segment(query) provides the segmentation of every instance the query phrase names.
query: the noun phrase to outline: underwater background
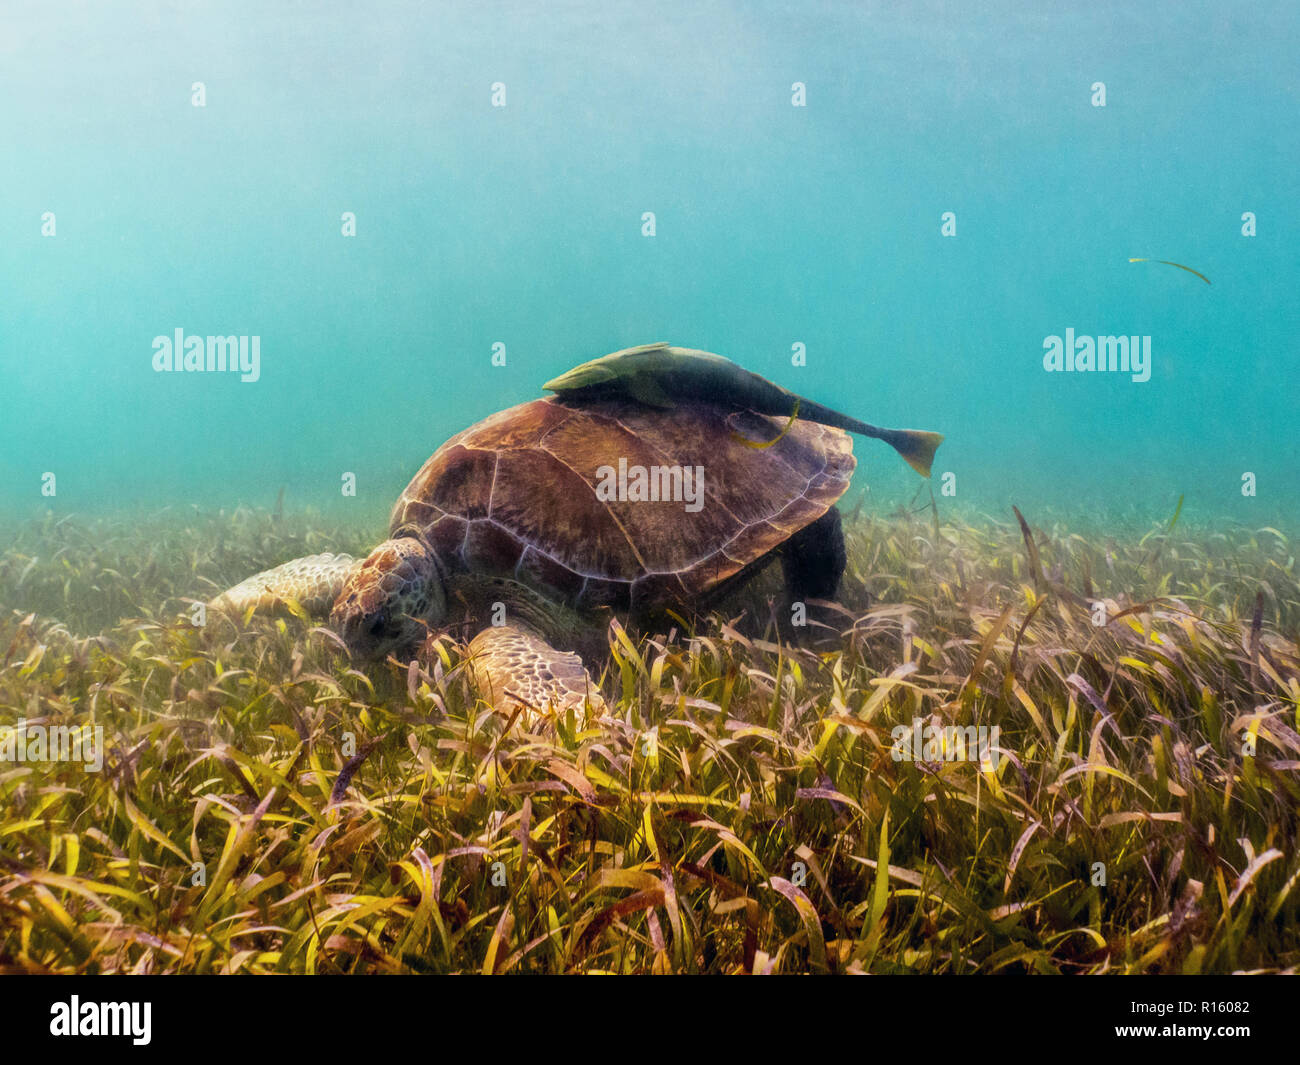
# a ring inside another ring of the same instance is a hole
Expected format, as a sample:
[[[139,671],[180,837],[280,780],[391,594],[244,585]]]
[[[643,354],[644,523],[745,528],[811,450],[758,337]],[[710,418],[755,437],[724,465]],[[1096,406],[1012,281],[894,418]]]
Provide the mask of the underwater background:
[[[609,3],[133,4],[107,6],[7,0],[0,15],[0,514],[17,523],[46,515],[251,507],[326,510],[381,530],[392,501],[427,456],[449,436],[495,410],[541,395],[541,384],[569,366],[619,348],[660,340],[721,353],[797,392],[874,423],[946,433],[935,467],[940,512],[1066,514],[1083,530],[1166,522],[1183,496],[1182,522],[1294,528],[1297,512],[1296,398],[1300,70],[1293,56],[1300,11],[1291,3],[1049,6],[1007,3],[702,3],[671,8]],[[1151,375],[1045,372],[1044,339],[1064,332],[1151,336]],[[260,336],[260,375],[154,372],[154,337],[185,333]],[[881,513],[911,502],[921,481],[882,444],[855,438],[859,470],[846,501]],[[340,494],[345,472],[356,474],[356,497]]]

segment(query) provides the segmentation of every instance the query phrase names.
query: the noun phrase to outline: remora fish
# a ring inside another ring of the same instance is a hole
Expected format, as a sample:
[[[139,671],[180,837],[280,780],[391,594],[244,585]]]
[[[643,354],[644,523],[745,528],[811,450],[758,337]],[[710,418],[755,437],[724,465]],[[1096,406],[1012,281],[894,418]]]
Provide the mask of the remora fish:
[[[935,453],[944,436],[932,432],[880,428],[858,420],[797,395],[719,355],[657,343],[623,350],[584,363],[547,382],[543,387],[567,398],[596,399],[618,396],[632,398],[652,407],[669,408],[678,400],[704,400],[723,403],[769,415],[794,416],[838,428],[887,442],[922,476],[929,478]]]

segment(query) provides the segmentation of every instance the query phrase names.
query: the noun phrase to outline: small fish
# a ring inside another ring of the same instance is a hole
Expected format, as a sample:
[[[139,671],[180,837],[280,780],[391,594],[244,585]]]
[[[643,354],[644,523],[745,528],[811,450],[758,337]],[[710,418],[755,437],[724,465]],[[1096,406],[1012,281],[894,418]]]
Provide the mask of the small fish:
[[[1200,272],[1182,264],[1166,260],[1156,260],[1148,258],[1129,258],[1129,263],[1140,262],[1155,262],[1176,267],[1191,273],[1200,278],[1208,284],[1211,284],[1210,279]]]
[[[801,418],[888,442],[920,475],[929,478],[934,455],[944,436],[932,432],[878,428],[798,396],[716,354],[657,343],[620,351],[579,365],[545,384],[544,389],[575,399],[632,398],[654,408],[669,409],[679,400],[708,400],[763,414]]]

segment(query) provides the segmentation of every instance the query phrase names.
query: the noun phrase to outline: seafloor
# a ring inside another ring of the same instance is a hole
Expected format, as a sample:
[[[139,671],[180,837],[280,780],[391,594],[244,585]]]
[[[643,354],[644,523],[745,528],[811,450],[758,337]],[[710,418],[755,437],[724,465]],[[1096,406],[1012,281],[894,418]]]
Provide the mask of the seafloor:
[[[195,629],[189,604],[276,562],[326,549],[364,553],[383,530],[340,526],[317,516],[193,511],[126,519],[48,518],[7,529],[0,564],[0,727],[103,726],[102,770],[71,762],[0,761],[0,970],[73,972],[659,971],[1156,972],[1293,970],[1300,966],[1300,648],[1300,599],[1293,544],[1281,530],[1167,524],[1090,537],[1030,513],[1031,532],[1007,520],[907,514],[850,518],[841,635],[815,650],[778,645],[761,581],[727,612],[665,634],[610,631],[610,659],[595,665],[609,709],[600,718],[515,721],[471,697],[454,639],[434,640],[422,661],[358,669],[327,630],[293,617]],[[897,738],[929,724],[998,727],[996,765],[925,749],[900,760]]]

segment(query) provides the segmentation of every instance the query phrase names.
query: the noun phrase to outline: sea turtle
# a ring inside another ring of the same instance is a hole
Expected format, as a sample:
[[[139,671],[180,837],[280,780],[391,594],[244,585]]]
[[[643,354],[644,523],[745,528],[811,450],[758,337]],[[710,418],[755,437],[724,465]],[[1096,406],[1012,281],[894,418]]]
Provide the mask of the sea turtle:
[[[333,553],[298,559],[257,575],[219,596],[212,605],[235,610],[275,607],[291,597],[312,614],[324,616],[356,655],[368,658],[411,650],[426,633],[462,621],[476,634],[467,647],[473,677],[482,695],[500,707],[513,697],[537,710],[599,702],[599,693],[581,662],[605,642],[601,613],[613,609],[639,620],[664,608],[693,612],[715,603],[779,555],[790,601],[834,598],[847,560],[836,501],[845,493],[855,466],[850,436],[840,429],[804,419],[794,422],[738,408],[721,393],[654,407],[621,394],[592,399],[559,396],[532,400],[489,417],[449,439],[427,460],[392,508],[389,537],[362,561]]]

